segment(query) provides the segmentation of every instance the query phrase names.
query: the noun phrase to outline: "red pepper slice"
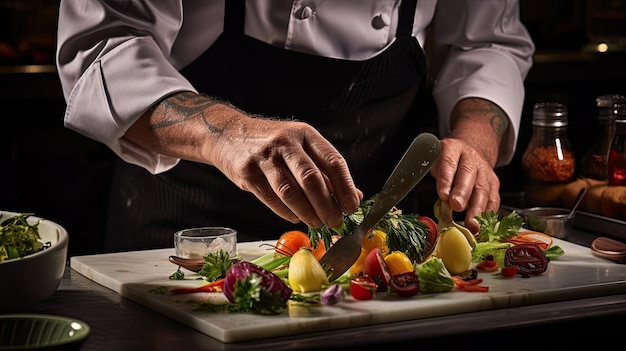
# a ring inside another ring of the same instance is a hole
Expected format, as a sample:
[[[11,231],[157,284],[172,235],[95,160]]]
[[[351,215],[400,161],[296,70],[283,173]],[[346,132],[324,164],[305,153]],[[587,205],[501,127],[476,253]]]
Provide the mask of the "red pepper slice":
[[[458,276],[452,276],[455,284],[455,288],[458,290],[470,292],[487,292],[490,288],[487,286],[482,286],[478,285],[483,282],[483,278],[478,278],[470,280],[465,280]]]
[[[476,267],[476,269],[483,271],[490,272],[494,272],[498,270],[498,263],[494,260],[483,260],[483,261],[479,263]]]
[[[223,278],[196,288],[180,288],[172,289],[170,292],[174,294],[184,294],[188,293],[207,292],[222,292],[225,280],[224,278]]]
[[[505,253],[504,262],[506,267],[514,266],[518,266],[518,274],[525,276],[539,275],[546,271],[548,266],[549,261],[540,247],[535,244],[530,243],[526,244],[518,244],[507,249]]]

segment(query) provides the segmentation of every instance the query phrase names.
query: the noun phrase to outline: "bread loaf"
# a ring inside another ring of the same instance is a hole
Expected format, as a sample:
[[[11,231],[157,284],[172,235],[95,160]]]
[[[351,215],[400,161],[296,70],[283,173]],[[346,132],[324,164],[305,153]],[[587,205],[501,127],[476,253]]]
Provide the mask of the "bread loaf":
[[[584,177],[579,177],[574,181],[567,184],[564,188],[562,195],[562,202],[564,207],[571,209],[574,205],[578,194],[582,188],[586,188],[588,192],[585,196],[578,209],[583,211],[587,211],[586,200],[589,196],[589,189],[593,187],[605,185],[607,184],[607,182]]]
[[[581,177],[568,184],[563,189],[562,200],[564,207],[571,209],[574,205],[577,195],[582,188],[587,188],[587,193],[579,206],[579,210],[620,220],[626,219],[626,186],[609,186],[606,181],[602,181]]]
[[[601,215],[617,219],[626,217],[626,186],[607,186],[602,195],[602,198],[600,202],[601,206],[601,210],[600,213]]]
[[[586,211],[596,214],[601,214],[601,201],[603,193],[608,186],[609,185],[599,185],[589,188],[585,197],[583,200],[585,207]]]

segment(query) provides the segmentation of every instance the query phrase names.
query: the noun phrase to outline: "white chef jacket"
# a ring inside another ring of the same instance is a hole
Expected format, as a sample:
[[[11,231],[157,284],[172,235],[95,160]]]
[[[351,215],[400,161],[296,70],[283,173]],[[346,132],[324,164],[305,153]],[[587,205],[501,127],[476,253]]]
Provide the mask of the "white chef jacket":
[[[155,174],[173,168],[180,160],[142,148],[121,139],[129,127],[158,100],[175,92],[196,90],[178,71],[205,51],[222,32],[224,15],[224,0],[146,0],[142,1],[106,0],[62,0],[60,4],[56,62],[67,106],[64,121],[66,127],[103,143],[126,161],[138,165]],[[519,17],[519,1],[509,0],[418,0],[412,32],[422,46],[428,45],[431,53],[429,59],[435,79],[434,96],[440,118],[439,127],[444,137],[450,129],[450,113],[455,103],[466,97],[485,98],[499,105],[512,121],[501,147],[498,165],[508,164],[513,156],[518,135],[524,96],[523,81],[532,64],[534,45]],[[262,41],[289,50],[348,60],[363,60],[375,56],[395,40],[399,6],[399,0],[246,0],[245,34]],[[425,29],[432,22],[432,42],[426,43]],[[302,67],[303,74],[293,74],[296,80],[306,76],[306,67]]]

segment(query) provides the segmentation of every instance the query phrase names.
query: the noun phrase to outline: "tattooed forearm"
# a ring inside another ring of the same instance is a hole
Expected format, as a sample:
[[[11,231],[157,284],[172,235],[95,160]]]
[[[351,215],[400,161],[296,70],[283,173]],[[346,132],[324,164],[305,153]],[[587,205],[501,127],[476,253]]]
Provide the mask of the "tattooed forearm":
[[[487,100],[475,98],[471,98],[464,101],[463,108],[459,108],[454,116],[455,120],[453,123],[462,118],[469,119],[473,119],[480,117],[488,118],[491,126],[493,130],[498,137],[502,137],[509,126],[509,120],[505,112],[497,105]]]
[[[156,107],[163,110],[159,111],[161,119],[150,124],[149,129],[153,130],[181,123],[194,118],[200,118],[210,131],[216,131],[214,127],[209,124],[204,115],[207,108],[222,102],[203,95],[199,95],[190,92],[186,92],[173,95],[165,99]]]

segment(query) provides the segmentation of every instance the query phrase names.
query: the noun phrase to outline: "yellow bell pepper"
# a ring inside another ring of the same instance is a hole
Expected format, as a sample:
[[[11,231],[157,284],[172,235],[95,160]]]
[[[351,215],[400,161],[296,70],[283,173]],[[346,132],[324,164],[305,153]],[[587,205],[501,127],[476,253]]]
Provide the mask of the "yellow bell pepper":
[[[391,276],[408,272],[414,271],[414,268],[412,262],[406,254],[400,251],[394,251],[383,258],[390,272]]]
[[[380,251],[384,258],[389,252],[389,249],[387,245],[387,236],[385,232],[378,230],[373,230],[372,232],[364,236],[362,243],[361,252],[359,257],[355,263],[350,267],[350,273],[356,275],[360,274],[363,270],[363,265],[367,256],[371,250],[377,247]]]

